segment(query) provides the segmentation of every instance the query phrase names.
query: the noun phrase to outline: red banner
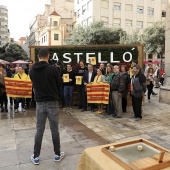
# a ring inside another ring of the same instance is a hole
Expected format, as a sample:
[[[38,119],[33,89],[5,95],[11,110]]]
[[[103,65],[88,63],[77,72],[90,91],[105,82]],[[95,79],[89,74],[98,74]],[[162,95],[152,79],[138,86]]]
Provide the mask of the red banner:
[[[87,102],[90,103],[99,103],[108,104],[109,100],[110,85],[106,83],[94,83],[96,84],[92,83],[94,84],[88,84],[86,85],[87,93]]]
[[[5,81],[6,93],[8,97],[12,97],[25,98],[32,98],[32,84],[31,80],[17,80],[13,78],[6,78],[4,79]]]

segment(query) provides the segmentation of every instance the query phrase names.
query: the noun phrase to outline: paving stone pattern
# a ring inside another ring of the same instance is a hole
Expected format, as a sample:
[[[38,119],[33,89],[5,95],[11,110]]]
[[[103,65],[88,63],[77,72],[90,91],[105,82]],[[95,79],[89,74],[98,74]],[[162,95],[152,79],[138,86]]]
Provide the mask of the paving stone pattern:
[[[88,112],[80,112],[79,110],[67,111],[75,118],[80,122],[99,135],[110,143],[133,139],[138,138],[144,138],[164,147],[168,149],[170,149],[170,105],[159,103],[159,94],[156,96],[151,96],[151,102],[148,102],[147,97],[148,96],[145,96],[145,100],[143,108],[143,119],[140,121],[136,121],[130,117],[134,116],[133,115],[133,111],[131,106],[128,106],[127,111],[127,113],[123,114],[123,118],[114,118],[110,115],[106,115],[106,114],[99,115],[94,112],[86,111]],[[155,92],[159,93],[159,89],[154,88]]]
[[[101,145],[108,143],[107,141],[103,139],[98,135],[84,125],[79,122],[66,112],[60,111],[60,134],[62,151],[66,152],[66,157],[60,162],[54,162],[54,155],[50,129],[48,121],[47,122],[43,140],[41,153],[40,158],[40,165],[33,165],[30,159],[31,154],[32,156],[34,141],[34,137],[36,129],[35,118],[35,109],[30,109],[25,113],[15,113],[17,114],[0,113],[0,170],[76,170],[76,167],[81,154],[85,148]]]
[[[36,123],[35,113],[35,109],[30,109],[25,113],[7,114],[9,113],[0,113],[0,170],[76,170],[76,167],[81,154],[85,148],[116,142],[138,138],[145,138],[170,150],[170,106],[166,104],[162,104],[158,102],[159,96],[152,96],[150,104],[146,98],[143,108],[143,119],[137,122],[130,117],[133,116],[132,107],[128,106],[127,113],[120,119],[116,119],[109,115],[104,114],[98,115],[89,111],[83,112],[75,108],[64,111],[60,111],[60,134],[62,150],[66,152],[66,157],[60,162],[54,162],[54,155],[50,129],[48,121],[47,122],[43,140],[42,149],[40,157],[40,165],[34,165],[29,161],[33,151],[34,139]],[[159,92],[159,89],[154,89],[155,92]]]

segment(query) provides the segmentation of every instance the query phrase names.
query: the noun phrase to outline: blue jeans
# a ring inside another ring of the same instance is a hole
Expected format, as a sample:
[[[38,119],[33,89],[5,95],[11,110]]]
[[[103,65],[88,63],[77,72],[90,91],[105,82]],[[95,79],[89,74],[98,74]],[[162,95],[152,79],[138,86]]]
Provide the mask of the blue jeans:
[[[74,105],[73,104],[73,88],[75,87],[71,86],[64,86],[64,93],[65,105],[66,107]],[[69,94],[70,102],[69,103],[71,104],[68,104],[68,96]]]
[[[15,109],[18,109],[19,105],[20,101],[21,102],[22,110],[25,106],[25,98],[16,98],[15,105]]]
[[[36,125],[37,131],[36,131],[34,149],[34,157],[38,157],[40,154],[42,142],[43,135],[45,128],[45,127],[47,116],[49,121],[52,137],[52,138],[54,149],[55,154],[60,156],[60,140],[58,127],[59,121],[58,105],[58,101],[44,101],[42,102],[37,102],[36,105],[36,121],[37,119]]]

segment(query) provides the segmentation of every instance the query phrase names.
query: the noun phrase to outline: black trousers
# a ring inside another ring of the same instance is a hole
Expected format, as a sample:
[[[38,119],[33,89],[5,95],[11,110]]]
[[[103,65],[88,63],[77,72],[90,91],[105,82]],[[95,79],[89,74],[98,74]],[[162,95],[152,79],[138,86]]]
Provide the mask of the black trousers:
[[[126,112],[127,104],[127,98],[123,97],[122,98],[122,111],[125,112]]]
[[[142,98],[137,98],[133,96],[132,97],[132,103],[134,114],[136,118],[142,118],[141,110],[142,108]]]
[[[90,109],[93,110],[94,110],[95,106],[95,104],[91,103],[92,104],[87,104],[87,95],[86,86],[84,86],[83,94],[84,92],[84,94],[82,99],[81,100],[83,99],[83,109],[87,110],[88,105],[90,105]]]
[[[79,106],[79,107],[83,107],[83,100],[85,96],[83,95],[85,95],[84,92],[85,86],[83,85],[77,85],[78,94]]]
[[[5,92],[1,94],[3,95],[0,96],[0,102],[1,108],[2,108],[4,104],[6,109],[7,107],[7,99],[6,92]]]
[[[161,85],[163,86],[164,78],[161,77],[160,80]]]
[[[152,80],[148,86],[147,84],[148,94],[148,100],[149,100],[151,95],[153,91],[153,85]]]
[[[26,98],[26,104],[28,108],[30,105],[30,104],[34,106],[36,105],[36,102],[34,100],[34,92],[32,88],[32,98]]]

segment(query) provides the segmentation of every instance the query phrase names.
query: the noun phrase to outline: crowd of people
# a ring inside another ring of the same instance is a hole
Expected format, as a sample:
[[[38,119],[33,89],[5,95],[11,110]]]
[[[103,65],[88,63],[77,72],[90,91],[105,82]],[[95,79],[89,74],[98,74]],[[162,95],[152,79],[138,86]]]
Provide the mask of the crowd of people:
[[[15,112],[18,112],[18,106],[21,101],[22,111],[23,113],[31,105],[36,106],[36,131],[33,155],[31,157],[32,162],[37,165],[40,161],[39,159],[44,131],[45,129],[46,119],[48,118],[50,126],[55,155],[53,160],[58,161],[63,160],[65,153],[60,150],[60,146],[59,127],[58,129],[59,121],[58,102],[60,98],[60,102],[62,109],[72,109],[74,102],[74,91],[77,91],[78,97],[78,101],[77,106],[82,112],[86,112],[90,108],[91,112],[96,112],[96,114],[101,114],[105,112],[108,114],[112,114],[113,118],[122,118],[122,112],[127,112],[127,99],[128,95],[131,97],[134,114],[133,118],[137,121],[142,120],[142,99],[148,88],[148,101],[150,102],[151,94],[156,95],[153,90],[153,87],[159,88],[160,84],[163,85],[165,74],[164,70],[157,67],[153,68],[152,64],[148,64],[144,72],[139,66],[136,61],[132,61],[130,69],[123,64],[121,65],[113,65],[107,62],[106,68],[104,63],[102,63],[98,66],[94,66],[90,63],[86,66],[84,60],[79,62],[77,67],[73,68],[71,64],[67,64],[65,69],[58,65],[53,66],[49,64],[49,58],[50,54],[48,49],[39,49],[38,56],[39,62],[34,64],[31,60],[27,66],[25,67],[21,65],[13,65],[5,66],[0,63],[0,96],[1,112],[7,111],[7,98],[5,88],[4,78],[7,77],[24,80],[30,79],[33,84],[32,99],[20,98],[10,98],[15,101]],[[108,103],[107,105],[102,103],[87,103],[87,91],[86,86],[90,83],[101,83],[101,82],[110,84],[110,89]],[[83,79],[80,84],[75,83],[78,75]],[[69,81],[64,81],[64,74],[69,75]]]
[[[126,112],[127,104],[127,97],[128,95],[132,97],[132,103],[133,105],[132,82],[132,76],[134,73],[133,67],[137,65],[137,61],[132,61],[131,68],[127,68],[126,65],[113,65],[109,63],[105,66],[105,63],[100,63],[97,67],[90,64],[85,65],[85,62],[81,60],[74,69],[70,63],[66,65],[66,68],[62,68],[58,66],[55,66],[59,69],[60,77],[62,80],[64,74],[69,74],[69,82],[62,81],[62,85],[59,91],[61,100],[60,101],[62,109],[71,109],[75,103],[75,98],[73,97],[74,91],[78,91],[78,99],[77,104],[79,109],[83,112],[87,111],[89,106],[91,112],[96,111],[97,114],[101,114],[105,112],[108,114],[112,114],[114,118],[122,118],[122,112]],[[30,69],[32,69],[33,61],[28,62],[30,63],[24,66],[20,65],[6,65],[0,64],[0,96],[1,112],[7,112],[7,98],[5,90],[4,77],[12,77],[16,79],[30,79],[29,76]],[[86,85],[90,83],[98,83],[102,82],[110,84],[110,89],[108,105],[91,103],[93,104],[88,104],[87,100],[87,96]],[[158,95],[153,91],[153,87],[158,88],[163,85],[165,74],[164,69],[161,69],[157,66],[153,68],[152,64],[148,64],[148,65],[145,69],[144,74],[146,78],[147,96],[149,103],[152,95]],[[34,99],[34,91],[32,91],[32,99],[28,98],[14,98],[15,108],[15,112],[18,112],[19,103],[21,102],[22,110],[23,112],[30,107],[30,105],[36,106]],[[76,84],[76,76],[82,76],[82,84]],[[140,69],[138,69],[140,73],[144,72]],[[12,103],[12,97],[11,100]]]
[[[80,61],[78,67],[73,68],[71,64],[67,64],[66,68],[60,70],[60,74],[62,79],[64,74],[69,74],[69,82],[63,82],[63,88],[60,92],[63,97],[62,104],[62,109],[72,109],[75,98],[73,96],[73,91],[78,91],[78,109],[81,109],[81,112],[84,112],[88,110],[88,106],[92,113],[93,112],[96,111],[97,114],[101,114],[105,112],[108,114],[112,114],[113,118],[122,118],[122,112],[126,112],[127,104],[127,99],[128,95],[132,98],[132,102],[134,113],[137,112],[137,116],[134,117],[140,119],[142,118],[140,109],[142,102],[142,96],[144,96],[146,91],[148,91],[147,96],[150,103],[150,98],[151,94],[154,95],[158,95],[153,91],[154,83],[156,88],[159,88],[163,83],[165,73],[163,69],[160,69],[157,65],[154,69],[152,64],[148,64],[144,71],[138,66],[136,61],[132,61],[131,68],[127,68],[126,65],[114,65],[114,66],[107,62],[106,68],[104,62],[97,66],[90,64],[85,65],[84,61]],[[110,84],[110,89],[108,105],[100,104],[88,104],[87,100],[87,96],[86,85],[90,83],[98,83],[102,82]],[[76,76],[82,76],[82,84],[76,84]],[[133,88],[134,84],[138,84],[137,90]],[[139,76],[141,78],[138,78],[140,82],[138,83],[135,78]],[[138,96],[134,99],[136,92]],[[144,87],[140,89],[141,85]],[[139,101],[136,104],[135,101]],[[134,82],[131,80],[135,80]]]

